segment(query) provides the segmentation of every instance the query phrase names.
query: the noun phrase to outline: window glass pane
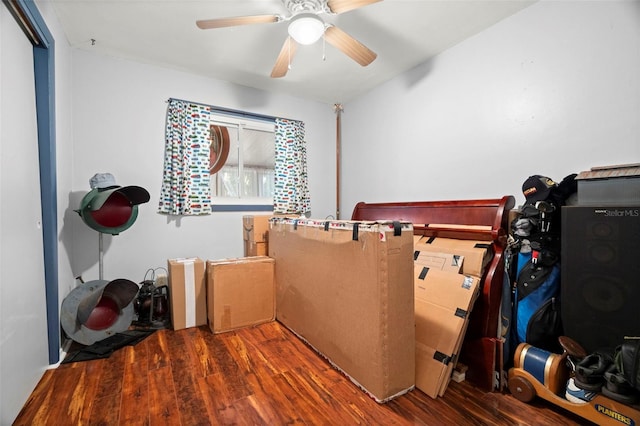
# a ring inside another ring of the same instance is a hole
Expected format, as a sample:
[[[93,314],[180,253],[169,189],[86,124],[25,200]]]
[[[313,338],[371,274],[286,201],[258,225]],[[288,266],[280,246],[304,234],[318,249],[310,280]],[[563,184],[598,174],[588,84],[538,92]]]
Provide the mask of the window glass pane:
[[[273,171],[275,158],[275,146],[274,133],[261,130],[255,130],[246,128],[242,130],[242,149],[244,184],[243,196],[252,197],[272,197],[272,193],[268,188],[264,188],[265,183],[262,177],[265,171]],[[272,186],[271,182],[268,186]]]
[[[216,174],[216,182],[217,196],[224,197],[238,197],[238,189],[239,181],[238,168],[235,166],[226,166]]]
[[[258,196],[261,197],[266,197],[273,198],[274,182],[274,169],[263,169],[258,172],[259,187]]]
[[[212,194],[216,197],[258,199],[264,199],[268,204],[272,202],[274,182],[275,142],[275,136],[273,126],[269,124],[252,122],[248,120],[229,119],[225,121],[218,116],[212,124],[226,127],[228,131],[230,144],[227,160],[222,168],[216,173],[211,176],[211,182]]]

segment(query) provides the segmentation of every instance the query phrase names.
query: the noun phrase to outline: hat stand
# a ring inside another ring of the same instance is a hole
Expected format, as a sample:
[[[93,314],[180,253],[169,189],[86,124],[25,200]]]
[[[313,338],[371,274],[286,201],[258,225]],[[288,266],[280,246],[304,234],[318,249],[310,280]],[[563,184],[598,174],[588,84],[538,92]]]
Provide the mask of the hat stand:
[[[126,230],[136,221],[138,214],[138,205],[149,201],[150,197],[147,190],[138,186],[130,186],[124,187],[113,186],[106,188],[94,188],[83,197],[80,208],[76,211],[87,225],[99,233],[99,279],[103,280],[104,272],[104,250],[103,233],[117,235]]]
[[[103,233],[99,231],[99,279],[102,280],[104,279],[104,271],[103,260],[104,256],[103,237]]]
[[[131,325],[134,313],[133,302],[139,290],[138,284],[126,279],[104,280],[104,234],[117,235],[126,230],[136,221],[138,213],[138,205],[149,201],[150,196],[147,190],[138,186],[118,187],[110,174],[110,180],[102,183],[93,178],[90,182],[92,189],[82,198],[79,209],[75,210],[86,225],[98,232],[98,280],[83,282],[75,288],[64,298],[61,308],[61,325],[69,337],[79,343],[88,345],[125,330]],[[106,174],[95,175],[101,177]]]

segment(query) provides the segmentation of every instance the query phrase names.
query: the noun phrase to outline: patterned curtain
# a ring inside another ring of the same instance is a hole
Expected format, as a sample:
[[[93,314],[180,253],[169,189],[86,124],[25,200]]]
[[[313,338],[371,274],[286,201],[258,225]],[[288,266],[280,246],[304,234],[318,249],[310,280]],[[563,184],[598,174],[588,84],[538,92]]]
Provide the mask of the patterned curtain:
[[[202,215],[211,213],[211,203],[209,165],[210,126],[209,122],[210,109],[207,105],[194,104],[179,100],[170,99],[167,107],[164,171],[158,213],[174,215]]]
[[[310,212],[310,199],[308,187],[306,148],[304,123],[300,121],[281,119],[276,119],[275,128],[275,170],[274,201],[274,214],[303,214]]]

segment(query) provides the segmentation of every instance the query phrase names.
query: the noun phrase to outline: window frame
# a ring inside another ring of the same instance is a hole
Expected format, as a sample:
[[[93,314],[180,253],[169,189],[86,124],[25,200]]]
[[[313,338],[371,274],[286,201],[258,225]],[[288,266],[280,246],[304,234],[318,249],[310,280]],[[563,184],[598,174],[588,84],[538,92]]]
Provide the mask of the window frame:
[[[244,129],[262,131],[268,132],[274,134],[274,145],[275,143],[275,119],[257,115],[252,115],[248,113],[233,113],[223,110],[212,109],[209,122],[210,126],[219,126],[236,127],[239,132]],[[273,196],[269,198],[263,197],[225,197],[211,195],[211,212],[248,211],[273,211],[274,207]],[[243,161],[242,156],[240,151],[238,158],[240,165]],[[224,169],[224,164],[217,170],[216,174]],[[213,181],[215,173],[212,173],[209,178]],[[275,171],[275,160],[273,167]]]

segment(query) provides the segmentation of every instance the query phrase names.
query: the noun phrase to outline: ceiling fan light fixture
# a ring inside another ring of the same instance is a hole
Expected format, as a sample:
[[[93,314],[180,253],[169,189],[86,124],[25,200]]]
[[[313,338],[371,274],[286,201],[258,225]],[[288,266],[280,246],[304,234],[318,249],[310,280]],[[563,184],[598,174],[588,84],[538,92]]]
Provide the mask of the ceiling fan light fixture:
[[[288,34],[298,43],[304,45],[309,45],[315,43],[324,34],[325,28],[324,22],[316,15],[312,13],[303,13],[295,16],[291,21],[288,27]]]

